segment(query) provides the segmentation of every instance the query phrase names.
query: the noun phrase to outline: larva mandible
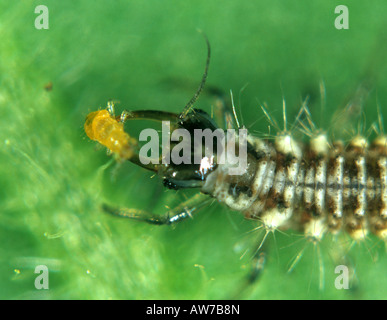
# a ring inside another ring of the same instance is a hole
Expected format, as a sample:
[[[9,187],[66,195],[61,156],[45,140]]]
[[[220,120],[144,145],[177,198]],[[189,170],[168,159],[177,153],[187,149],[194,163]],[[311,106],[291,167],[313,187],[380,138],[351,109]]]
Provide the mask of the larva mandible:
[[[260,138],[248,133],[247,171],[241,176],[228,175],[228,165],[211,162],[204,158],[200,165],[170,164],[143,164],[139,157],[136,140],[123,131],[123,122],[133,119],[149,119],[159,121],[169,120],[172,124],[172,128],[186,129],[191,134],[196,129],[217,129],[218,127],[210,116],[202,110],[192,108],[205,83],[210,57],[210,48],[208,44],[208,55],[206,69],[201,83],[197,92],[180,114],[167,112],[146,110],[138,111],[125,111],[119,116],[114,116],[114,105],[109,101],[107,110],[96,111],[88,115],[85,125],[85,131],[91,140],[95,140],[107,147],[121,160],[128,160],[149,170],[156,172],[162,179],[165,186],[172,189],[193,188],[200,188],[201,193],[191,198],[162,216],[146,213],[133,209],[117,209],[108,205],[103,205],[104,211],[119,216],[139,220],[158,225],[176,223],[190,217],[200,208],[206,204],[205,198],[209,196],[216,199],[233,210],[241,212],[245,217],[258,223],[258,227],[266,230],[265,236],[277,230],[299,230],[303,232],[306,239],[318,244],[327,233],[335,235],[345,233],[358,242],[364,241],[369,233],[387,242],[387,136],[380,125],[378,137],[370,143],[359,133],[347,144],[340,141],[330,141],[325,131],[308,127],[299,118],[297,124],[310,135],[309,143],[298,142],[286,127],[276,135],[273,140]],[[227,125],[231,127],[232,119],[235,114],[234,108],[223,112]],[[303,106],[299,113],[312,122],[307,106]],[[264,242],[258,244],[258,251]]]

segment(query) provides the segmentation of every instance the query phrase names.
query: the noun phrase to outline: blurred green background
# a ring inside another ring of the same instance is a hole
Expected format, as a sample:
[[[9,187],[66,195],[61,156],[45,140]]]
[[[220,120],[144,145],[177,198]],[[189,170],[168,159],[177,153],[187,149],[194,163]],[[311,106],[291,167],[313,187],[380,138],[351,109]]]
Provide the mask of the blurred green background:
[[[268,124],[258,105],[266,102],[271,114],[282,125],[282,97],[286,99],[288,120],[292,122],[307,94],[317,124],[328,129],[332,114],[341,107],[367,74],[375,77],[362,119],[369,127],[376,119],[377,103],[385,114],[387,109],[385,39],[387,3],[381,0],[342,3],[330,0],[304,1],[172,1],[17,1],[0,0],[0,187],[0,299],[214,299],[233,298],[243,284],[249,272],[249,255],[239,259],[247,247],[257,241],[257,234],[244,235],[256,225],[215,202],[191,221],[184,222],[174,228],[153,226],[109,216],[99,210],[101,202],[164,213],[166,204],[171,207],[184,199],[184,193],[164,190],[160,181],[149,173],[129,163],[117,166],[102,148],[87,139],[83,131],[83,122],[88,112],[104,107],[109,99],[119,100],[118,113],[123,109],[157,109],[179,112],[193,94],[202,76],[206,55],[205,43],[196,29],[204,30],[210,40],[212,52],[208,83],[228,92],[231,88],[245,124],[258,134],[268,132]],[[318,290],[319,262],[312,246],[307,247],[303,258],[291,274],[286,273],[292,259],[305,245],[303,238],[288,231],[268,240],[270,254],[262,277],[251,289],[238,297],[248,299],[387,299],[386,256],[383,244],[372,237],[364,244],[354,245],[349,254],[358,278],[356,290],[337,290],[334,286],[336,260],[330,253],[335,244],[326,238],[321,245],[324,264],[325,290]],[[50,271],[49,290],[36,290],[34,268],[41,264],[47,265]],[[334,8],[340,4],[347,4],[349,9],[349,30],[336,30]],[[49,30],[35,30],[35,6],[45,4],[49,10]],[[326,87],[326,109],[321,119],[319,84],[323,80]],[[195,106],[210,111],[213,99],[203,94]],[[51,82],[52,90],[44,89]]]

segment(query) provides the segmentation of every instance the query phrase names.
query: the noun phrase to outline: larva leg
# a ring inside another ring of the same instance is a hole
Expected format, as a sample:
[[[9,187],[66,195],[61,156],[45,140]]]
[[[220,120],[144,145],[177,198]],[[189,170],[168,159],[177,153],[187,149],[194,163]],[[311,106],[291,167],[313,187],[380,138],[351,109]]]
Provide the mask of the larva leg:
[[[122,123],[125,123],[126,120],[129,116],[129,111],[125,110],[121,113],[119,121]]]
[[[115,116],[115,106],[114,101],[108,101],[107,104],[107,108],[106,108],[110,115],[113,117]]]
[[[264,248],[260,247],[262,248],[258,251],[257,251],[252,260],[252,268],[250,273],[247,279],[247,284],[251,285],[257,282],[261,276],[263,272],[267,257],[267,252]]]
[[[210,201],[204,194],[198,194],[193,197],[185,201],[175,208],[170,210],[163,215],[156,215],[142,210],[130,208],[115,208],[108,206],[110,205],[103,204],[102,209],[106,212],[113,215],[125,218],[137,220],[145,222],[150,224],[161,225],[168,225],[177,223],[182,221],[188,218],[192,218],[196,212]]]

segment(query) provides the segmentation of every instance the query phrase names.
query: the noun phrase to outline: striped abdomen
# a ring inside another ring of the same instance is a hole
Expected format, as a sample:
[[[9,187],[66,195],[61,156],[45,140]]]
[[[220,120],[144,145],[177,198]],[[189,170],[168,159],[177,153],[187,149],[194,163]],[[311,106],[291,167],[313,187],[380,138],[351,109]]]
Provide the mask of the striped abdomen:
[[[242,211],[246,217],[261,220],[267,230],[291,228],[303,230],[308,238],[319,240],[326,232],[337,233],[343,229],[356,240],[362,240],[369,231],[383,239],[387,239],[387,137],[381,135],[368,147],[366,139],[357,136],[346,146],[340,143],[329,144],[325,135],[321,134],[311,139],[308,146],[302,147],[291,138],[289,134],[282,134],[275,139],[274,143],[249,136],[249,143],[255,148],[255,153],[248,153],[248,168],[243,176],[231,176],[227,174],[227,168],[221,165],[207,177],[203,190],[235,210]]]

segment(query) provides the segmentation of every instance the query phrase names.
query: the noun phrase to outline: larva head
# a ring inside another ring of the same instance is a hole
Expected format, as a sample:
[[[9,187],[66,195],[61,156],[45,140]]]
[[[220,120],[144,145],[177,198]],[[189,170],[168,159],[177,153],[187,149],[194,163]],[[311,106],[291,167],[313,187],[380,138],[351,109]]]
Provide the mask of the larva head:
[[[197,132],[209,132],[213,133],[218,129],[212,118],[205,112],[198,109],[194,109],[181,119],[179,118],[177,125],[177,129],[183,129],[184,135],[187,139],[183,138],[179,145],[182,146],[184,145],[186,150],[191,150],[189,161],[176,161],[175,147],[171,148],[169,164],[161,167],[159,173],[163,178],[165,187],[173,189],[197,187],[202,186],[203,182],[207,177],[217,166],[217,149],[218,140],[215,135],[208,135],[208,139],[211,140],[212,148],[209,153],[203,154],[207,143],[205,138],[197,140]],[[171,141],[171,145],[176,142]],[[174,131],[171,136],[173,138]],[[183,144],[188,143],[188,145]]]

